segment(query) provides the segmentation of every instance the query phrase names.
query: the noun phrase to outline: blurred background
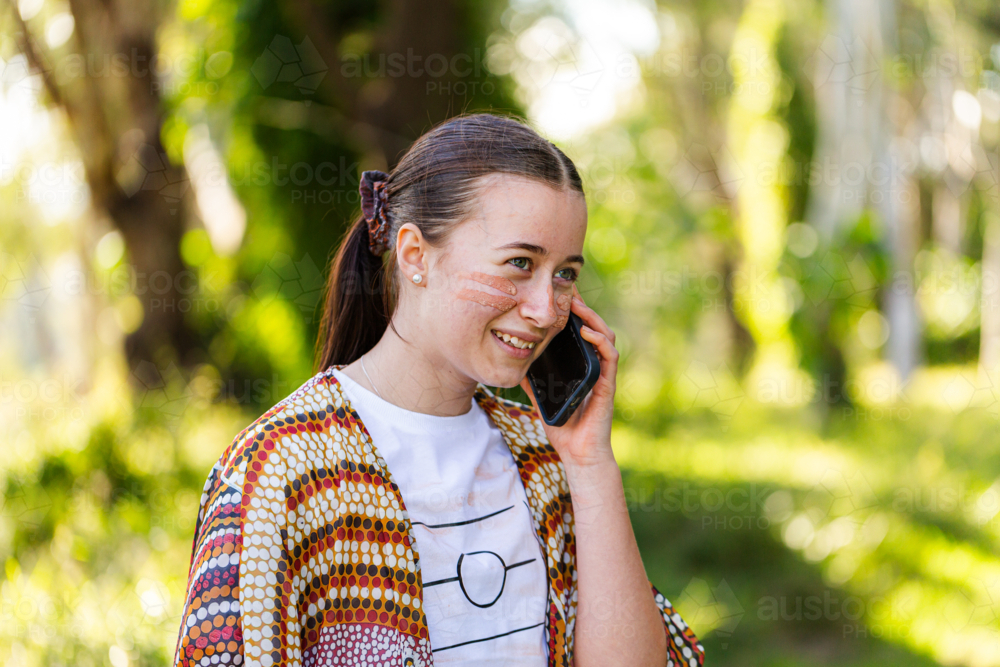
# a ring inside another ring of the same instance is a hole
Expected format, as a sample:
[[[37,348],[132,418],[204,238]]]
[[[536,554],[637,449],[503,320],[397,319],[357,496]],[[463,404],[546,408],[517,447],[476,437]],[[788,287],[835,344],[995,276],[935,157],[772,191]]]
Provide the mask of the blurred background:
[[[589,218],[581,292],[616,332],[621,358],[613,442],[648,574],[695,629],[713,665],[1000,665],[1000,162],[1000,8],[987,0],[741,0],[417,1],[9,0],[0,5],[0,660],[4,665],[168,665],[174,656],[200,491],[212,465],[240,430],[310,377],[324,273],[345,225],[359,209],[357,186],[362,169],[390,169],[415,138],[449,115],[484,110],[520,114],[573,158],[585,179]]]

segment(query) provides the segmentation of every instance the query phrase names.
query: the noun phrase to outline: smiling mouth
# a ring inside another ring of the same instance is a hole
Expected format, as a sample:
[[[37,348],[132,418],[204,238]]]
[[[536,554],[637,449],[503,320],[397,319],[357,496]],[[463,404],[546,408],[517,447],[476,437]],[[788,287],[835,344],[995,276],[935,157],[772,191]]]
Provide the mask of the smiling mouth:
[[[501,333],[496,330],[491,330],[492,334],[504,342],[516,348],[530,350],[534,348],[536,344],[533,342],[529,342],[521,341],[516,337]]]

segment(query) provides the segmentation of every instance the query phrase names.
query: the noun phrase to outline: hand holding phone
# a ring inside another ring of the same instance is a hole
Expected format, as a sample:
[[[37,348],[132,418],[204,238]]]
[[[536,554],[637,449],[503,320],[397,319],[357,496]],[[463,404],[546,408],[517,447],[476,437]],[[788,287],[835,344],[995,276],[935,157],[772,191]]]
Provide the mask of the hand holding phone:
[[[600,359],[594,346],[582,337],[580,329],[582,321],[576,314],[571,312],[566,326],[552,340],[543,352],[528,369],[527,376],[544,423],[553,426],[561,426],[567,421],[596,383],[601,373]]]

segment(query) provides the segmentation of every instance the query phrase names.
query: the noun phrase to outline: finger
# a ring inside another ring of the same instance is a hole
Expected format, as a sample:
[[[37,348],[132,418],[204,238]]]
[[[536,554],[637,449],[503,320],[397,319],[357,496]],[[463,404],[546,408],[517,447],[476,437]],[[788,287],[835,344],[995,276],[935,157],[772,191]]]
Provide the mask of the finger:
[[[603,361],[607,361],[608,378],[613,381],[616,373],[617,365],[619,358],[619,353],[608,337],[584,325],[581,329],[581,334],[587,341],[592,343]],[[602,367],[601,375],[604,376],[605,372],[604,363]]]
[[[583,337],[594,345],[603,359],[617,361],[619,353],[606,335],[586,325],[581,325],[581,333]]]
[[[575,298],[572,303],[573,311],[583,320],[584,324],[608,337],[613,345],[615,341],[615,333],[599,315],[595,311],[584,304],[581,298]]]
[[[583,328],[582,332],[586,339],[594,345],[597,349],[601,359],[600,366],[600,374],[597,381],[591,391],[590,397],[596,400],[600,405],[605,406],[613,403],[616,387],[616,381],[618,357],[618,353],[605,336],[588,328]]]

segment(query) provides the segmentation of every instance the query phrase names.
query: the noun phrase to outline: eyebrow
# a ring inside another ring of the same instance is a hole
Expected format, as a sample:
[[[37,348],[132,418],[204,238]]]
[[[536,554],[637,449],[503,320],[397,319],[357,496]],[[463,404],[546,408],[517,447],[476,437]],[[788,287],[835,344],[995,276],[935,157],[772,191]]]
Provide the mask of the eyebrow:
[[[525,242],[515,242],[503,245],[496,248],[497,250],[514,249],[520,249],[543,256],[548,256],[548,250],[540,246]],[[577,262],[582,265],[585,261],[583,255],[573,255],[566,258],[568,262]]]

